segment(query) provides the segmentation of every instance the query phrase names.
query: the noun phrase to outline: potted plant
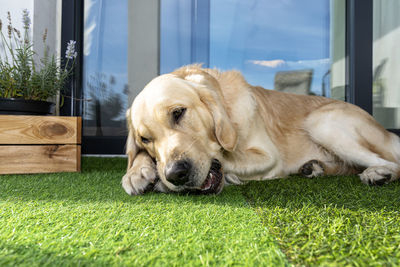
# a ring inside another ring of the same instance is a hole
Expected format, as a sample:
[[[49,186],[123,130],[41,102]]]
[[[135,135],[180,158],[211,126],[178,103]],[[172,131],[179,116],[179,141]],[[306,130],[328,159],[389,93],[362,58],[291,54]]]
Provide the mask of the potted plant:
[[[46,29],[43,35],[43,40],[45,49],[43,58],[37,59],[37,55],[33,50],[33,43],[29,36],[31,22],[28,10],[24,9],[22,18],[23,22],[23,32],[13,27],[10,12],[8,12],[8,24],[4,26],[0,19],[0,114],[35,115],[43,115],[53,113],[54,104],[48,101],[59,96],[67,80],[72,73],[73,66],[77,55],[75,51],[75,41],[70,40],[66,53],[66,61],[62,68],[61,64],[61,60],[54,56],[48,54],[48,49],[46,45],[47,31]],[[5,30],[5,35],[3,32],[3,27]]]

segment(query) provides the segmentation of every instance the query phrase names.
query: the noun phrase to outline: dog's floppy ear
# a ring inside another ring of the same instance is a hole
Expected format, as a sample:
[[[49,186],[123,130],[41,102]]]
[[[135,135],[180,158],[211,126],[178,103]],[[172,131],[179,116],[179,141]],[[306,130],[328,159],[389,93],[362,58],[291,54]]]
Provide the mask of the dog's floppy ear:
[[[211,113],[213,118],[214,124],[215,135],[218,141],[223,148],[228,151],[234,151],[237,143],[237,133],[231,121],[226,112],[220,87],[217,81],[207,73],[202,73],[190,74],[184,77],[184,79],[193,82],[199,86],[195,86],[200,98],[203,103],[207,106]]]
[[[132,166],[133,162],[136,157],[137,153],[138,153],[139,149],[135,141],[134,132],[134,131],[131,120],[131,109],[128,109],[126,113],[126,118],[128,129],[128,134],[126,146],[126,154],[128,155],[128,159],[127,170],[129,170]]]

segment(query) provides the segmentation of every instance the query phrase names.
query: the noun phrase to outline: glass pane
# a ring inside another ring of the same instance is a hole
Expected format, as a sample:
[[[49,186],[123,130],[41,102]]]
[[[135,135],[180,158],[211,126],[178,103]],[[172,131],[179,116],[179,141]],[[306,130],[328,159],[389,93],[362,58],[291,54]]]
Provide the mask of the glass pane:
[[[127,71],[128,45],[128,0],[123,0],[115,1],[109,0],[97,1],[89,0],[85,0],[84,41],[83,87],[84,97],[83,126],[83,136],[122,136],[126,135],[125,117],[125,110],[127,109],[128,79]]]
[[[400,128],[400,51],[399,47],[400,39],[400,18],[399,14],[400,8],[400,1],[396,0],[374,0],[373,3],[373,115],[385,128]]]
[[[196,23],[205,13],[194,1],[171,0],[161,2],[161,58],[160,67],[161,73],[166,73],[184,64],[194,63],[199,60],[193,58],[193,50],[199,49],[194,40],[209,38],[209,57],[202,62],[210,62],[205,67],[217,68],[223,70],[236,69],[241,71],[249,82],[254,85],[260,85],[265,88],[301,94],[320,95],[345,100],[345,1],[337,0],[306,0],[302,1],[290,0],[283,1],[269,0],[209,0],[209,32],[194,30],[198,28]]]
[[[171,72],[178,67],[192,63],[191,56],[191,23],[192,21],[191,16],[192,6],[191,1],[185,1],[174,0],[170,1],[161,1],[161,27],[160,36],[161,40],[160,53],[160,73],[167,73]]]

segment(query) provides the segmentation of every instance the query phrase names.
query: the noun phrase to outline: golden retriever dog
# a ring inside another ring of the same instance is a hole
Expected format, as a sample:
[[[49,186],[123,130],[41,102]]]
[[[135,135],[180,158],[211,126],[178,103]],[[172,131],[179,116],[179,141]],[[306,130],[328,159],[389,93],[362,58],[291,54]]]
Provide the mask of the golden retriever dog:
[[[126,152],[128,156],[127,174],[122,178],[122,185],[127,194],[138,195],[149,191],[172,192],[185,192],[201,194],[218,194],[227,184],[239,184],[251,180],[266,180],[286,177],[291,174],[300,174],[310,178],[323,175],[358,174],[363,183],[371,185],[381,185],[398,179],[400,174],[400,142],[399,137],[387,131],[366,112],[354,105],[340,101],[317,96],[298,95],[274,91],[249,85],[238,71],[221,72],[214,69],[204,69],[197,65],[190,65],[153,79],[136,98],[127,113],[127,121],[129,129]]]

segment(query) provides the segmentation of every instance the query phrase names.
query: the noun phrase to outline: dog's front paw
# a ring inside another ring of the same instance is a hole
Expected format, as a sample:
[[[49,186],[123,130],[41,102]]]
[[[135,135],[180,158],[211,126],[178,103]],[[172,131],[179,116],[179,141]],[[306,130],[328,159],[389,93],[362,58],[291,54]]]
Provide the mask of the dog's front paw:
[[[127,193],[131,195],[139,195],[153,190],[154,186],[158,183],[159,179],[157,175],[156,165],[150,157],[145,153],[139,153],[133,162],[131,167],[123,177],[122,180],[122,186]]]
[[[146,166],[135,168],[134,166],[122,177],[122,186],[127,193],[131,195],[140,195],[153,190],[154,184],[158,180],[157,175],[155,168],[150,167]]]

